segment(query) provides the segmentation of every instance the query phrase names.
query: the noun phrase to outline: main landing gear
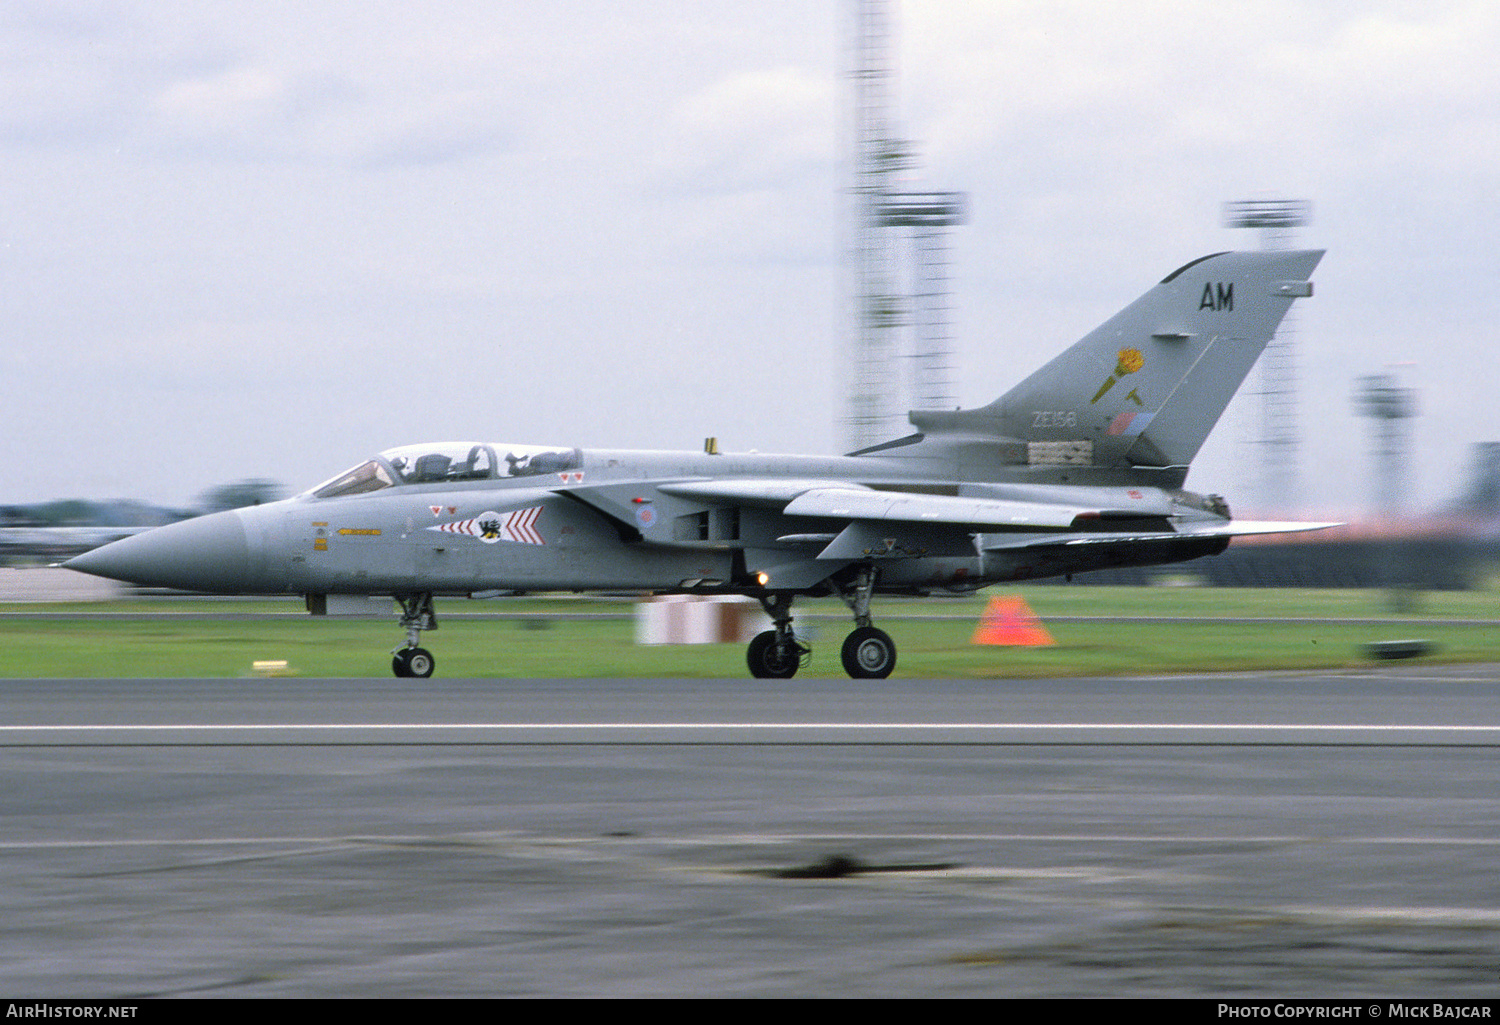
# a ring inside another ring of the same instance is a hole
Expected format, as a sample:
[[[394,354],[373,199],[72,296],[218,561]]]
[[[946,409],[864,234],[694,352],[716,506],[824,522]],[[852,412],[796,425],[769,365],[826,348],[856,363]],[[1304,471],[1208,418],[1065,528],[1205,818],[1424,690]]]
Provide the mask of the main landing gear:
[[[887,633],[873,626],[869,610],[875,577],[872,566],[859,569],[852,582],[839,586],[840,596],[852,612],[856,626],[843,643],[841,654],[844,669],[852,678],[887,678],[896,667],[897,655],[895,643]],[[792,595],[778,592],[758,597],[775,628],[757,635],[750,643],[747,652],[747,662],[752,675],[759,678],[790,678],[810,660],[810,648],[796,639],[791,624]]]
[[[887,678],[894,669],[896,664],[896,647],[891,637],[883,631],[873,626],[857,627],[846,639],[841,650],[842,663],[848,675],[854,678]]]
[[[429,651],[419,646],[421,630],[436,630],[437,624],[430,591],[417,594],[396,595],[395,600],[400,604],[402,611],[400,625],[407,630],[407,643],[405,647],[393,650],[392,667],[395,676],[401,678],[430,678],[435,670],[435,659]]]

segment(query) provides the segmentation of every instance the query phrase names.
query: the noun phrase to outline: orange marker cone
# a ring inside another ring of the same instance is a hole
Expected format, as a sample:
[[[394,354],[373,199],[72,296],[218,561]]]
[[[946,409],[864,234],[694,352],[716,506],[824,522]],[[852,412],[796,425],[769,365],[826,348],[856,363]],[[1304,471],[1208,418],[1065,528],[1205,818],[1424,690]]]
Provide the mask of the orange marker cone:
[[[970,643],[978,645],[1047,646],[1057,643],[1021,597],[997,597],[992,598]]]

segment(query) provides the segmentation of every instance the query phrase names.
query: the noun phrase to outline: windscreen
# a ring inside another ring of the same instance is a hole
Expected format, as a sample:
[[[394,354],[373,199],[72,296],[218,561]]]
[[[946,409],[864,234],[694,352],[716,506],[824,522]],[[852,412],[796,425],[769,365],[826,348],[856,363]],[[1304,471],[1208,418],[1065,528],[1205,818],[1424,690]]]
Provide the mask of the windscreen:
[[[393,486],[394,482],[385,466],[377,460],[371,460],[334,478],[314,491],[314,498],[329,498],[367,493]]]

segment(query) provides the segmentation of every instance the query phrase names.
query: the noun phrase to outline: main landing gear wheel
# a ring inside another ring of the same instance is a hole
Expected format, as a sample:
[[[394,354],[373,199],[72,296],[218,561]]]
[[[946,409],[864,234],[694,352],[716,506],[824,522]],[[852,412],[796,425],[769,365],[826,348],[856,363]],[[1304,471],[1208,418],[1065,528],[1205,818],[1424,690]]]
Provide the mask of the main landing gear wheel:
[[[769,630],[754,636],[747,649],[747,661],[750,672],[756,678],[792,678],[801,666],[802,646],[793,642],[789,644],[778,644],[777,630]]]
[[[870,626],[862,626],[850,633],[843,644],[841,655],[844,668],[851,678],[887,678],[895,668],[897,656],[896,647],[890,636],[880,629]]]
[[[435,670],[435,659],[428,650],[418,647],[411,647],[397,651],[393,656],[392,665],[394,676],[404,678],[430,678]]]

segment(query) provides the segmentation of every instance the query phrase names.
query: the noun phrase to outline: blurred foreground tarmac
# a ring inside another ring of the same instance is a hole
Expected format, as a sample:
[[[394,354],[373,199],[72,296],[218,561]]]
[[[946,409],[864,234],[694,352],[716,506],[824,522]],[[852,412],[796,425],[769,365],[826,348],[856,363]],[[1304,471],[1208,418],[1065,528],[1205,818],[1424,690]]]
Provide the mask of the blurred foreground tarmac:
[[[1500,981],[1500,700],[1496,668],[1403,665],[1352,673],[1033,681],[467,680],[8,680],[0,690],[0,983],[11,993],[42,996],[1109,996],[1493,998]],[[833,879],[796,871],[838,858],[853,871]]]

